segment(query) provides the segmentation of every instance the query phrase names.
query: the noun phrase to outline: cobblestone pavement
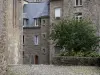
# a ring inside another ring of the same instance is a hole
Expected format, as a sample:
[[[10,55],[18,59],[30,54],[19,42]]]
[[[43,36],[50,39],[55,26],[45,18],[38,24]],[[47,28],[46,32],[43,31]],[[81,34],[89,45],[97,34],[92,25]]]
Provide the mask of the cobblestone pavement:
[[[60,66],[46,65],[15,65],[17,66],[12,65],[14,66],[9,66],[8,71],[8,75],[100,75],[100,67],[86,66]]]

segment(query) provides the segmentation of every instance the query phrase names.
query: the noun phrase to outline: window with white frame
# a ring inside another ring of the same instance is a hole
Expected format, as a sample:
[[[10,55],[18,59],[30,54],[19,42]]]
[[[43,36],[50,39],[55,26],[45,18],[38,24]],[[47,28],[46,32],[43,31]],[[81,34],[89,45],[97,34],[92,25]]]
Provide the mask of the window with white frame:
[[[40,25],[41,25],[41,19],[39,18],[35,18],[34,21],[34,26],[37,27]]]
[[[75,6],[82,6],[82,0],[75,0]]]
[[[57,19],[61,17],[61,8],[55,8],[55,19]]]
[[[28,24],[28,19],[23,19],[23,26],[27,26]]]
[[[38,35],[35,35],[34,38],[34,45],[39,45],[39,39]]]
[[[38,19],[36,19],[38,18],[34,19],[34,24],[35,26],[39,26],[38,23]]]
[[[82,19],[82,13],[75,13],[75,19],[79,21]]]

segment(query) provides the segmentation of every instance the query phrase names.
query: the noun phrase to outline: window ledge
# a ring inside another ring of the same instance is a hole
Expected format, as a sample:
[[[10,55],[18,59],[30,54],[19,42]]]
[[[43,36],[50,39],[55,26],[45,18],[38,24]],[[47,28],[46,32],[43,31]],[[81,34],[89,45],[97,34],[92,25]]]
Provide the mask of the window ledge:
[[[83,5],[75,5],[74,8],[81,7],[83,7]]]
[[[39,27],[39,25],[34,25],[34,27]]]
[[[37,45],[34,44],[34,46],[39,46],[39,44]]]
[[[60,20],[62,18],[60,17],[55,17],[56,20]]]
[[[23,29],[40,29],[41,27],[40,26],[36,27],[34,26],[30,26],[32,27],[23,27]]]

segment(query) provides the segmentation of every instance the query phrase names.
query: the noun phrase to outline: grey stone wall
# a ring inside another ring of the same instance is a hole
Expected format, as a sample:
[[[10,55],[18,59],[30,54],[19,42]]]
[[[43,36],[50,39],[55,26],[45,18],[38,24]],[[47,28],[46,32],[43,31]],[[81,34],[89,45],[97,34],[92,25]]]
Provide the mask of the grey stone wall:
[[[13,27],[12,28],[10,28],[11,27],[11,25],[14,26],[14,25],[12,25],[13,19],[12,18],[13,18],[13,14],[12,14],[13,9],[12,8],[13,6],[12,5],[13,5],[13,2],[11,0],[0,0],[0,75],[6,75],[6,71],[7,71],[8,59],[9,59],[9,62],[12,62],[12,61],[10,61],[10,59],[14,58],[14,56],[11,57],[9,58],[8,57],[12,55],[9,55],[9,49],[11,50],[12,48],[9,48],[10,45],[12,44],[8,42],[10,41],[13,42],[12,45],[15,43],[12,41],[13,40],[8,38],[9,37],[8,35],[13,34]],[[12,30],[10,33],[9,30]],[[16,35],[19,36],[20,34]],[[11,51],[14,52],[14,51]],[[13,49],[13,50],[15,50]],[[12,7],[11,6],[12,6]],[[19,27],[18,27],[19,28]],[[14,37],[14,36],[13,37]],[[15,36],[16,37],[16,36]],[[14,39],[15,40],[15,39]],[[12,54],[12,53],[11,54]]]
[[[15,42],[12,40],[15,40],[16,42],[16,39],[14,37],[18,36],[20,36],[20,33],[19,33],[15,36],[14,34],[13,36],[12,35],[13,39],[10,38],[11,36],[11,34],[17,33],[15,32],[14,31],[14,27],[11,27],[15,25],[11,23],[13,23],[14,16],[12,12],[13,10],[12,6],[13,8],[13,4],[12,0],[0,0],[0,75],[7,75],[7,67],[10,61],[12,64],[14,60],[13,58],[17,57],[16,56],[12,56],[13,53],[18,53],[13,51],[15,50],[16,52],[15,48],[16,50],[16,46],[15,45],[14,47]],[[18,32],[22,32],[20,30],[19,28],[21,28],[19,26],[17,23],[18,26],[15,28],[18,28],[19,30]],[[18,40],[21,39],[21,36],[20,38],[16,38],[18,39],[17,41],[17,43],[21,42],[19,41]],[[19,21],[18,22],[18,18],[16,22],[20,24],[21,25]],[[11,45],[13,45],[13,49],[11,46]],[[17,16],[19,19],[18,13]],[[20,2],[18,0],[16,1]],[[19,11],[21,9],[20,7]],[[20,45],[17,46],[18,48],[19,46]],[[10,58],[8,57],[11,56]],[[21,3],[21,0],[20,1]]]
[[[75,6],[75,0],[51,0],[50,3],[50,33],[51,31],[53,28],[52,29],[52,24],[58,21],[58,19],[57,21],[54,17],[54,9],[58,7],[62,8],[61,9],[61,16],[62,14],[61,19],[63,18],[67,18],[65,19],[69,18],[73,18],[75,15],[75,13],[82,12],[82,17],[88,20],[91,20],[93,22],[95,29],[96,27],[97,33],[96,32],[97,36],[100,36],[100,8],[99,10],[100,6],[100,0],[81,0],[83,1],[83,5],[81,6]],[[51,39],[50,41],[50,59],[51,61],[53,56],[54,58],[55,53],[53,41]]]
[[[43,18],[41,20],[41,50],[43,59],[42,57],[42,59],[44,62],[44,64],[49,64],[49,41],[48,43],[49,37],[49,18],[47,17]],[[45,21],[45,23],[42,22]],[[46,51],[43,50],[44,48],[45,50]],[[44,35],[45,35],[45,36],[44,37]],[[45,59],[45,60],[44,61],[44,59]],[[48,63],[45,63],[46,62]]]
[[[22,55],[21,57],[22,53],[21,55],[22,51],[22,46],[23,48],[22,43],[22,34],[23,36],[22,32],[23,28],[22,30],[22,0],[9,0],[7,3],[7,13],[6,11],[7,15],[7,32],[8,46],[8,61],[7,59],[9,65],[10,64],[17,64],[22,63]]]
[[[6,75],[7,65],[7,60],[6,62],[7,58],[7,36],[6,23],[6,0],[0,0],[0,75]]]
[[[51,1],[50,4],[50,30],[49,28],[50,31],[48,32],[51,32],[53,28],[53,23],[54,23],[58,20],[55,20],[55,13],[54,15],[55,11],[55,7],[56,9],[58,7],[63,8],[62,3],[63,5],[63,0],[57,0],[59,1],[55,0],[57,1]],[[51,40],[49,41],[50,49],[50,64],[52,60],[52,58],[53,58],[55,54],[55,50],[53,41]],[[63,14],[62,12],[64,11],[60,12]],[[62,15],[61,19],[63,17]]]
[[[41,51],[40,40],[40,35],[41,37],[40,31],[40,27],[38,28],[24,28],[24,33],[23,31],[24,39],[23,49],[24,51],[24,59],[23,63],[26,64],[31,64],[31,61],[35,62],[34,61],[34,56],[32,59],[32,56],[38,55],[39,56],[39,60],[41,56],[39,55],[41,55]],[[39,39],[39,45],[34,45],[34,36],[37,35],[38,35]],[[40,63],[41,61],[38,62]]]
[[[57,65],[66,65],[70,66],[68,65],[72,66],[74,66],[72,65],[77,66],[75,65],[80,66],[78,65],[82,66],[100,66],[100,62],[99,64],[100,60],[99,56],[98,58],[94,57],[65,57],[61,56],[63,57],[57,56],[53,58],[52,63],[52,64]]]

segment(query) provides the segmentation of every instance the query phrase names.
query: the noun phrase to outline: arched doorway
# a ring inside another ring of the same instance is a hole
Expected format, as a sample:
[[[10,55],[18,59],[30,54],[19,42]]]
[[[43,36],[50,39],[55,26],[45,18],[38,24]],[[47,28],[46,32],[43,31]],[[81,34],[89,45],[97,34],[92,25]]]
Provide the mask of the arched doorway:
[[[34,64],[38,64],[38,56],[36,54],[35,56],[34,60],[35,58]]]

